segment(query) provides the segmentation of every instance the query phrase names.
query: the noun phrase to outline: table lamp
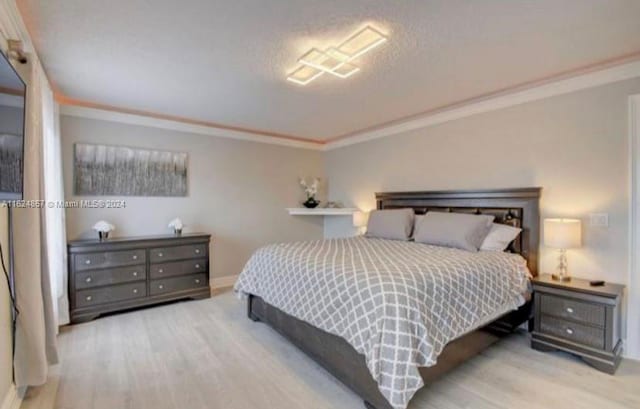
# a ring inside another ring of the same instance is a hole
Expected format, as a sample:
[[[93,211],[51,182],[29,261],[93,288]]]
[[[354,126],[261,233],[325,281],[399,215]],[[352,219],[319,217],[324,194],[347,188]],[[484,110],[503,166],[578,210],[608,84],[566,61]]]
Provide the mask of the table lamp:
[[[357,211],[353,213],[352,219],[353,227],[357,228],[359,236],[361,233],[362,235],[364,229],[367,225],[368,218],[368,214],[365,212],[361,211]]]
[[[566,250],[572,248],[577,248],[581,246],[581,221],[577,219],[559,219],[544,219],[544,244],[548,247],[559,249],[560,254],[559,258],[559,262],[556,273],[552,275],[552,279],[560,281],[570,281],[571,279],[568,270]]]

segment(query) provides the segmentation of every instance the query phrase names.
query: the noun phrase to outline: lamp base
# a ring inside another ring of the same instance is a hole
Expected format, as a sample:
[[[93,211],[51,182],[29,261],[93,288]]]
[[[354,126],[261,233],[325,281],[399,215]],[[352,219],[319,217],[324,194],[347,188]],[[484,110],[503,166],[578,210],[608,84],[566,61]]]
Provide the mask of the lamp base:
[[[571,277],[567,275],[552,274],[552,279],[556,281],[567,282],[571,281]]]

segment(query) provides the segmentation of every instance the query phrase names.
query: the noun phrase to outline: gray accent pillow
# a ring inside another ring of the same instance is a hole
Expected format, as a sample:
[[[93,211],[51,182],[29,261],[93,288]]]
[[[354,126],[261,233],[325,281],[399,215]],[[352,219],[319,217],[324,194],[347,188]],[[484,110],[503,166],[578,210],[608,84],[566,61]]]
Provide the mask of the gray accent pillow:
[[[375,210],[370,213],[367,226],[366,236],[373,238],[380,238],[396,240],[402,240],[406,241],[410,239],[414,223],[414,210],[410,209],[401,209]]]
[[[460,249],[476,252],[481,246],[491,227],[494,217],[489,215],[476,215],[460,213],[448,213],[429,211],[422,219],[416,227],[414,234],[414,239],[416,242]]]

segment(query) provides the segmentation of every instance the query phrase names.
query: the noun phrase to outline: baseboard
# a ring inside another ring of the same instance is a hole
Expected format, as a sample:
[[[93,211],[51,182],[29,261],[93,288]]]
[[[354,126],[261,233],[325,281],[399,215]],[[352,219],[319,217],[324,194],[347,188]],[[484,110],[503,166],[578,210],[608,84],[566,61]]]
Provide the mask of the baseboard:
[[[229,275],[231,276],[216,277],[210,278],[210,286],[212,290],[223,288],[232,287],[238,279],[239,275]]]
[[[2,402],[0,409],[19,409],[22,403],[22,399],[18,393],[17,389],[16,389],[15,385],[11,384]]]
[[[640,356],[634,353],[634,350],[629,351],[628,346],[627,340],[625,337],[623,340],[623,347],[624,347],[622,355],[623,359],[638,362],[640,362]]]

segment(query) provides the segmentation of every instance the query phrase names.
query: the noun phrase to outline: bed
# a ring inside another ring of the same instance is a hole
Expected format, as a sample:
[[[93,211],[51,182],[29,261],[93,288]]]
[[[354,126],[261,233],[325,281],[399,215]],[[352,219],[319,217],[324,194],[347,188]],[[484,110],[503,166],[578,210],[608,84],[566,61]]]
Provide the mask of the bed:
[[[257,251],[244,271],[268,271],[264,275],[243,273],[235,288],[246,295],[249,318],[269,325],[306,353],[361,397],[368,409],[394,409],[405,408],[415,391],[491,345],[529,319],[531,315],[531,302],[523,298],[516,303],[516,293],[521,293],[526,285],[521,279],[521,269],[527,267],[531,275],[537,275],[537,253],[539,238],[539,207],[540,187],[496,190],[472,191],[393,192],[376,194],[377,209],[412,208],[418,216],[432,210],[450,212],[494,215],[496,222],[523,228],[521,235],[509,245],[508,254],[488,254],[472,253],[415,243],[358,238],[275,245]],[[487,272],[469,286],[470,266]],[[428,297],[430,309],[422,309],[421,297]],[[412,298],[405,303],[393,303],[403,296]],[[446,288],[441,285],[445,279],[452,282]],[[412,274],[398,276],[404,268]],[[423,284],[425,274],[433,278]],[[363,302],[352,302],[354,297]]]

